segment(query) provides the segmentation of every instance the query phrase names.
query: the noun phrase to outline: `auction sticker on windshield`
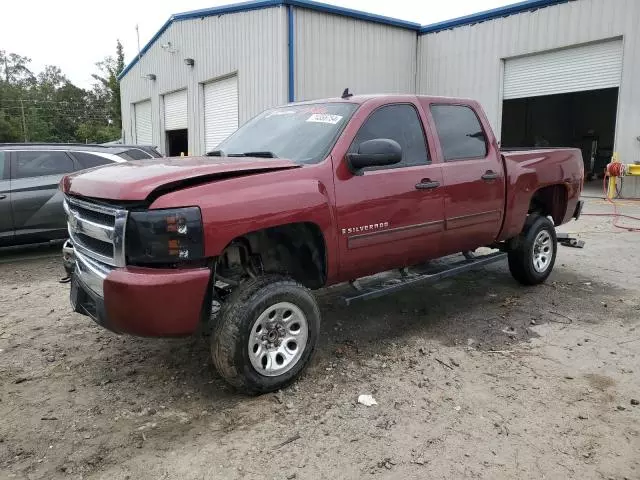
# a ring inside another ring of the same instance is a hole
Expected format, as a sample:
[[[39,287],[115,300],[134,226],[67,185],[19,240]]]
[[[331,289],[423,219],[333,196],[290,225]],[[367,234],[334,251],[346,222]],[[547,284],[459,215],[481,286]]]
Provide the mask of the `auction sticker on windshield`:
[[[317,113],[312,115],[305,121],[310,122],[331,124],[335,125],[344,117],[339,115],[325,114],[321,114]]]

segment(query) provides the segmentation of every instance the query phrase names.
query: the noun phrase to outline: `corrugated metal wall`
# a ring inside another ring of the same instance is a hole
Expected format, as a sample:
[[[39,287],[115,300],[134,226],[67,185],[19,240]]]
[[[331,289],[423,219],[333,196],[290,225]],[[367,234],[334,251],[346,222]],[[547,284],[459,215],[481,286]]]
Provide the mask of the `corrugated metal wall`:
[[[133,103],[150,98],[152,103],[153,142],[164,151],[165,143],[162,94],[187,87],[188,92],[189,130],[189,150],[191,154],[204,154],[203,83],[237,72],[239,87],[239,122],[243,123],[264,109],[287,101],[287,16],[284,6],[263,9],[216,16],[176,21],[162,34],[143,57],[121,80],[122,112],[125,139],[130,142],[133,138]],[[194,68],[184,64],[184,58],[193,58],[195,62]],[[170,41],[175,53],[161,47]],[[156,74],[155,82],[142,77],[147,74]]]
[[[416,31],[299,8],[295,8],[294,15],[295,101],[339,96],[346,87],[356,94],[375,93],[415,93]]]
[[[485,109],[492,125],[499,134],[501,126],[503,72],[503,59],[581,44],[619,37],[623,37],[624,56],[622,81],[619,94],[616,142],[616,148],[624,162],[640,161],[640,142],[636,139],[640,134],[640,36],[636,30],[640,22],[640,0],[577,0],[571,2],[449,30],[421,36],[418,41],[418,69],[417,92],[425,94],[471,97],[480,101]]]

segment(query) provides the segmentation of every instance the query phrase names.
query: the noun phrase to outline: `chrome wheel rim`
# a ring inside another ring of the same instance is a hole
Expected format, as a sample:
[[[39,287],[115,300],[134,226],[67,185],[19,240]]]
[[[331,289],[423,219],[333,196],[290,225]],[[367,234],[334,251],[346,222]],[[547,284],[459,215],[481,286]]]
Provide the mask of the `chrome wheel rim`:
[[[300,308],[290,302],[279,302],[267,308],[258,316],[251,329],[248,346],[248,353],[253,368],[263,376],[279,376],[293,368],[299,361],[303,354],[306,347],[309,333],[308,323],[306,317]]]
[[[537,273],[544,273],[549,267],[553,254],[553,242],[550,234],[546,229],[539,232],[534,241],[533,252],[533,266]]]

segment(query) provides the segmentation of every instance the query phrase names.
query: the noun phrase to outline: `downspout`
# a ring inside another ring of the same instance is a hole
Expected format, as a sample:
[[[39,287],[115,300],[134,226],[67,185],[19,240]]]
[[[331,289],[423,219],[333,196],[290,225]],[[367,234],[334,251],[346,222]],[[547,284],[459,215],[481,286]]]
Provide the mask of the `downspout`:
[[[418,91],[419,65],[420,59],[421,57],[419,49],[421,44],[420,41],[420,30],[418,30],[416,36],[416,41],[415,46],[416,52],[415,56],[414,87],[414,94],[417,95],[422,93]]]
[[[288,34],[288,102],[295,102],[294,67],[295,67],[294,62],[294,7],[289,3],[287,6]]]

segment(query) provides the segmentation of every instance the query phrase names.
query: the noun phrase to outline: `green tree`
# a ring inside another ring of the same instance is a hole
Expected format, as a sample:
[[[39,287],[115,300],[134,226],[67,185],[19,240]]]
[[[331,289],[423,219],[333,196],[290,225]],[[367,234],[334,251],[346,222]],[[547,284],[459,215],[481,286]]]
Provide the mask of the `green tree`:
[[[0,76],[5,83],[12,85],[25,85],[33,82],[35,78],[28,66],[32,59],[13,53],[7,54],[5,50],[0,50]]]
[[[94,86],[94,90],[105,102],[112,121],[112,126],[120,130],[122,126],[121,115],[121,108],[120,87],[117,76],[124,70],[124,53],[122,43],[117,39],[116,52],[116,57],[109,56],[105,57],[103,61],[95,63],[101,73],[91,75],[97,82]]]
[[[72,84],[58,66],[47,65],[44,70],[36,75],[29,69],[30,58],[0,50],[0,142],[40,141],[45,142],[104,142],[114,140],[121,136],[120,92],[117,76],[124,68],[124,57],[121,43],[117,41],[116,58],[108,57],[97,64],[100,72],[92,77],[97,81],[91,90],[82,89]]]

